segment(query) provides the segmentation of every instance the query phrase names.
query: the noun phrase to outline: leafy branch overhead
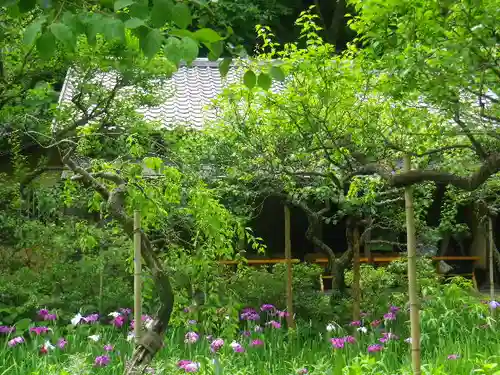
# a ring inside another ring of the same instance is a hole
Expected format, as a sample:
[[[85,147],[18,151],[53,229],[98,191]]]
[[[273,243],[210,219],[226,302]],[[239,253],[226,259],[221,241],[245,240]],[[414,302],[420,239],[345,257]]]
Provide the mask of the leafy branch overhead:
[[[191,63],[198,55],[200,44],[209,49],[211,59],[217,59],[223,52],[225,39],[231,34],[231,30],[225,30],[223,36],[216,31],[208,28],[201,28],[193,32],[189,30],[193,23],[193,9],[197,3],[178,2],[171,0],[116,0],[111,8],[103,2],[88,2],[81,4],[59,1],[44,2],[44,6],[39,7],[35,1],[21,0],[17,2],[10,2],[9,11],[13,14],[31,13],[33,19],[24,32],[24,41],[28,48],[35,48],[42,58],[48,59],[52,57],[59,46],[70,52],[74,52],[79,38],[86,38],[90,46],[95,46],[98,38],[102,38],[108,42],[119,42],[125,44],[129,34],[138,38],[141,49],[146,57],[151,58],[160,53],[177,65],[181,59]]]

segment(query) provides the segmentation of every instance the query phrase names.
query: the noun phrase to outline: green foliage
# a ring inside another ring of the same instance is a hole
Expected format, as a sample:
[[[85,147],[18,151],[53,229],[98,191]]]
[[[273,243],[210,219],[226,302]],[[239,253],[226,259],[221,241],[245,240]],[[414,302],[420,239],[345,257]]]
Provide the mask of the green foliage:
[[[11,259],[10,263],[2,263],[0,275],[0,293],[2,300],[0,319],[8,325],[24,317],[32,317],[32,311],[43,306],[58,310],[61,315],[68,317],[81,309],[89,311],[110,310],[116,302],[125,307],[131,304],[132,287],[131,278],[125,267],[125,260],[131,244],[120,232],[111,237],[109,231],[90,226],[80,221],[67,220],[63,223],[47,225],[36,220],[17,222],[17,228],[10,228],[10,233],[15,236],[11,240],[17,247],[1,247],[1,257]],[[6,221],[4,216],[1,225],[2,232],[8,229],[7,225],[13,225],[12,219]],[[101,272],[103,284],[100,284]]]
[[[265,303],[270,303],[283,310],[286,310],[286,265],[282,264],[277,264],[270,272],[265,269],[253,268],[240,268],[235,275],[231,277],[229,287],[239,298],[242,305],[259,306]],[[326,324],[332,317],[332,312],[329,303],[329,298],[319,291],[319,277],[322,272],[321,268],[315,265],[297,264],[293,267],[294,312],[300,321],[314,324],[320,326]]]
[[[406,304],[408,297],[407,259],[393,261],[386,267],[375,267],[371,265],[361,265],[361,278],[360,282],[361,298],[361,310],[372,312],[376,314],[383,314],[387,307],[392,304],[399,306]],[[419,257],[417,261],[417,277],[421,290],[435,290],[441,282],[430,259]],[[352,287],[352,271],[346,272],[346,281],[347,285]]]
[[[191,7],[184,3],[177,3],[167,0],[157,0],[152,2],[152,6],[145,0],[132,1],[128,0],[117,0],[111,9],[103,3],[88,7],[56,1],[48,2],[46,7],[38,7],[35,2],[28,6],[22,2],[16,3],[9,6],[10,15],[20,18],[25,16],[17,11],[29,12],[35,16],[34,21],[28,25],[24,34],[24,39],[27,45],[35,44],[38,53],[47,59],[54,55],[59,45],[69,52],[73,50],[80,36],[86,37],[89,45],[95,45],[97,38],[104,36],[106,43],[119,43],[126,46],[126,28],[132,31],[135,36],[140,40],[141,49],[146,57],[151,58],[159,51],[165,40],[165,33],[178,33],[186,31],[186,43],[198,45],[197,35],[190,34],[186,29],[192,24],[192,14]],[[212,39],[221,39],[216,31],[211,30]],[[192,60],[192,54],[187,53],[183,56],[188,61]],[[212,49],[211,53],[223,52]]]

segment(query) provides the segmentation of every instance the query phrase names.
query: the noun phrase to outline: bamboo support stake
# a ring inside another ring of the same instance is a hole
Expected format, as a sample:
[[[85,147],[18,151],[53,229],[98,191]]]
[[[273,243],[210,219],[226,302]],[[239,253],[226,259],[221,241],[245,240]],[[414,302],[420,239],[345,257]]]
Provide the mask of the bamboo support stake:
[[[412,186],[405,186],[405,203],[406,215],[407,237],[408,265],[409,294],[410,310],[411,336],[411,347],[412,367],[414,375],[421,375],[420,342],[419,302],[418,300],[417,283],[416,260],[416,234],[413,201],[413,190]],[[411,170],[411,161],[409,156],[405,156],[404,161],[404,171],[407,172]]]
[[[140,212],[136,210],[134,213],[134,321],[134,332],[135,340],[139,341],[142,325],[142,277],[142,267],[141,244],[141,219]]]
[[[495,292],[494,271],[494,249],[495,243],[494,245],[493,229],[493,225],[491,217],[489,219],[489,272],[490,294],[490,301],[495,301]],[[495,309],[491,303],[491,312],[493,316]]]
[[[353,230],[353,282],[352,286],[353,302],[353,321],[357,321],[360,320],[361,291],[360,284],[361,275],[360,274],[360,237],[359,228],[356,224]]]
[[[286,286],[287,308],[288,315],[287,318],[287,323],[289,328],[295,328],[295,324],[293,314],[293,291],[292,284],[293,278],[291,248],[291,229],[290,208],[285,204],[284,208],[285,228],[285,256],[287,263],[287,282]]]

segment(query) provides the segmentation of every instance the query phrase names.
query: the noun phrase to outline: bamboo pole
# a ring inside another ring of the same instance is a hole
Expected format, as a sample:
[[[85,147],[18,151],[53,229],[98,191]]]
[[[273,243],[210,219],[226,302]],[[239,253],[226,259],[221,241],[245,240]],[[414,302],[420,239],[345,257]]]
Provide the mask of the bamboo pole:
[[[412,367],[414,375],[421,375],[420,343],[419,300],[418,302],[417,283],[416,260],[416,233],[413,202],[413,190],[412,186],[405,186],[405,193],[406,224],[407,234],[408,268],[409,292],[410,312],[411,334],[411,347]],[[409,156],[405,156],[404,161],[404,171],[407,172],[411,170],[411,161]]]
[[[134,321],[135,319],[134,328],[135,341],[139,341],[142,325],[142,279],[141,281],[142,273],[141,239],[141,219],[140,212],[136,210],[134,213]]]
[[[291,226],[290,211],[289,207],[285,204],[284,208],[285,236],[285,256],[287,263],[287,282],[286,286],[287,308],[288,315],[287,318],[287,323],[289,328],[295,328],[295,324],[293,314],[293,290],[292,285],[293,275],[292,266],[291,243]]]
[[[371,240],[371,235],[372,231],[371,228],[373,220],[372,217],[368,217],[367,220],[368,224],[368,228],[365,229],[365,233],[363,234],[364,238],[363,242],[364,250],[364,256],[369,259],[371,259],[372,255],[371,254],[371,248],[370,244]]]
[[[361,291],[360,286],[361,273],[360,266],[360,238],[359,227],[355,224],[353,231],[353,283],[352,287],[353,301],[353,321],[357,321],[360,320]]]
[[[489,219],[489,273],[490,295],[490,301],[495,301],[495,292],[494,271],[494,249],[495,243],[494,245],[493,229],[493,225],[491,217]],[[493,316],[495,309],[491,303],[491,312]]]

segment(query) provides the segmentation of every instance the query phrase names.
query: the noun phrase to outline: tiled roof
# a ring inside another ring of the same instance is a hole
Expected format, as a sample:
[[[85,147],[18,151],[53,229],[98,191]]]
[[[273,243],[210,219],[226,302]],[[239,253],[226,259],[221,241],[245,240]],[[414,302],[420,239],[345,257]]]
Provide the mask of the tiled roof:
[[[202,126],[206,121],[215,119],[215,110],[208,108],[211,103],[222,91],[225,87],[242,79],[243,70],[235,67],[231,67],[226,77],[222,78],[218,66],[219,62],[201,58],[195,60],[191,67],[181,66],[166,83],[162,89],[167,93],[167,100],[158,107],[138,108],[138,112],[143,114],[146,120],[155,121],[160,121],[167,127],[174,125],[185,125],[196,128]],[[69,70],[60,95],[59,104],[71,104],[71,99],[75,93],[75,88],[78,78],[75,73]],[[113,73],[104,73],[97,78],[106,87],[112,87],[116,78]],[[273,82],[272,91],[277,90],[281,87],[279,83]]]

